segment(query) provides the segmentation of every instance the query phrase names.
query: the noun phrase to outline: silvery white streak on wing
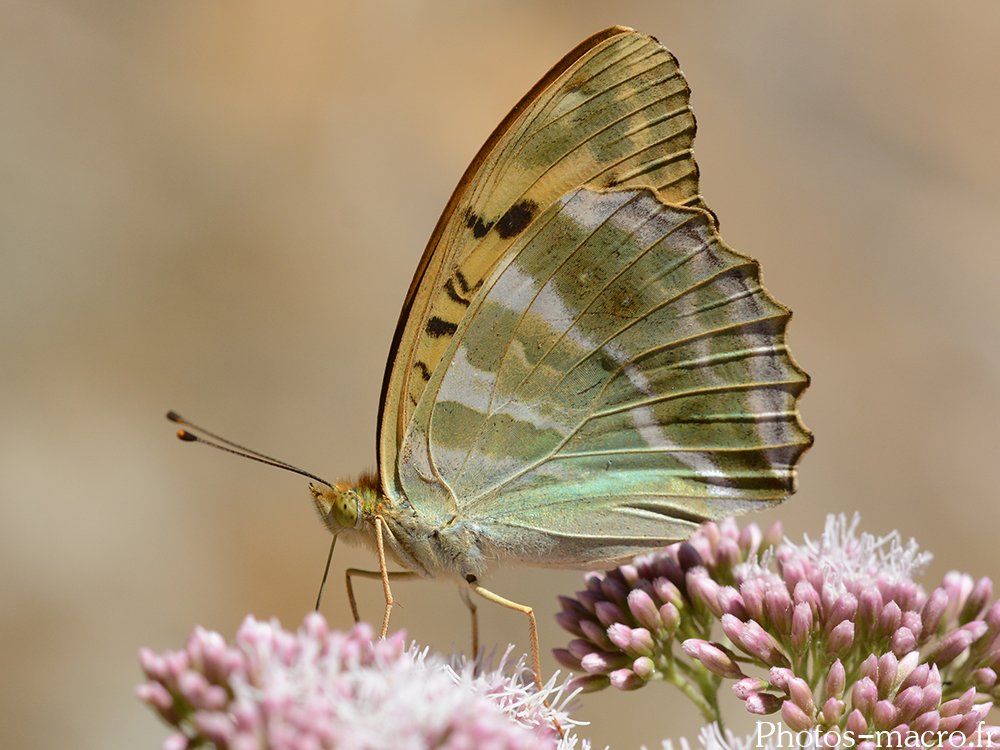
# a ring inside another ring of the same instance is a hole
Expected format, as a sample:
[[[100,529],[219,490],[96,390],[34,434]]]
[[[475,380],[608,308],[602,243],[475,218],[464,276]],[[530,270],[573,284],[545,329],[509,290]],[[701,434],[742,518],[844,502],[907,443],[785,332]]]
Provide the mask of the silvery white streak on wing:
[[[457,349],[443,379],[435,401],[439,404],[443,402],[455,402],[474,410],[482,414],[488,414],[494,390],[496,386],[496,373],[482,370],[469,363],[466,345],[462,343]]]
[[[536,295],[539,283],[534,277],[527,273],[515,262],[507,266],[488,293],[487,302],[495,304],[519,314],[524,312],[532,302]]]
[[[511,400],[494,410],[491,416],[498,414],[505,414],[513,417],[518,420],[531,424],[539,430],[554,429],[566,438],[574,432],[568,414],[561,420],[542,413],[538,410],[535,404],[517,400]],[[565,410],[558,410],[565,414]],[[549,406],[556,407],[555,403]]]
[[[599,193],[590,191],[584,188],[561,198],[562,207],[561,214],[578,225],[588,230],[596,229],[618,210],[623,205],[634,198],[638,191],[626,191],[607,193]]]
[[[639,193],[609,219],[614,227],[631,235],[639,247],[648,248],[668,234],[680,223],[689,219],[689,215],[683,213],[679,218],[674,214],[664,214],[665,206],[651,196]]]

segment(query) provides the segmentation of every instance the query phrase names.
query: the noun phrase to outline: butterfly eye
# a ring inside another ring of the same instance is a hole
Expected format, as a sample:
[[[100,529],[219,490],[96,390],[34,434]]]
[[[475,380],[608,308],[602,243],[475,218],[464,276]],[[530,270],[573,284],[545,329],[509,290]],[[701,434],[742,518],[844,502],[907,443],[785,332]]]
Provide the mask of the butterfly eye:
[[[347,529],[353,528],[357,525],[360,501],[358,494],[353,488],[345,492],[337,494],[332,505],[331,512],[336,523],[341,527]]]

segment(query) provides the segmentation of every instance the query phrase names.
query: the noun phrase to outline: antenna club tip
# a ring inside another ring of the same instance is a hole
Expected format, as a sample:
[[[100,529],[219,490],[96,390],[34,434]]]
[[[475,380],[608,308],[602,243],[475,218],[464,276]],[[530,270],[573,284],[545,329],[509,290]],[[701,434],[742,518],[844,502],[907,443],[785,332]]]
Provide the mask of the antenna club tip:
[[[188,442],[194,442],[198,440],[196,436],[182,429],[178,431],[177,436],[180,440]]]
[[[171,421],[179,423],[184,422],[183,418],[173,410],[169,410],[166,415],[166,418]]]

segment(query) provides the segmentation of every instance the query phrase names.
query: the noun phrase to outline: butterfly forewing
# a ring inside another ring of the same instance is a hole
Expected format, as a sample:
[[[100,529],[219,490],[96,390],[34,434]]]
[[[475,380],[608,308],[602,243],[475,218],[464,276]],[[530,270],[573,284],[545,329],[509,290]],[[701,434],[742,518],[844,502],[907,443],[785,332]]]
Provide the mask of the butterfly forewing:
[[[387,369],[380,420],[379,453],[384,482],[391,485],[400,440],[431,376],[440,363],[473,297],[482,291],[483,283],[528,225],[559,199],[579,186],[652,188],[671,204],[702,206],[691,148],[696,124],[688,104],[689,90],[673,56],[650,37],[617,27],[593,36],[570,53],[519,103],[491,137],[467,171],[438,224],[422,260],[405,303]]]
[[[799,422],[794,403],[808,381],[784,349],[784,332],[789,314],[760,287],[756,263],[722,245],[706,212],[666,205],[648,190],[596,192],[583,188],[559,201],[533,224],[489,279],[456,332],[444,366],[431,379],[404,440],[404,452],[412,459],[401,470],[402,489],[414,505],[443,508],[441,497],[452,496],[464,518],[480,525],[487,537],[495,529],[498,550],[536,564],[587,565],[623,557],[685,536],[701,521],[777,501],[794,491],[794,464],[811,440]]]

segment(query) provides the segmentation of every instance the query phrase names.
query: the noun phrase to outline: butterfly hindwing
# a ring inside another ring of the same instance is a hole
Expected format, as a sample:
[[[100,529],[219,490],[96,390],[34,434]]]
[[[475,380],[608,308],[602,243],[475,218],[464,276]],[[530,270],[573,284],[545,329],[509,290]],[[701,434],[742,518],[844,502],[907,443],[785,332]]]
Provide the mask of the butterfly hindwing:
[[[456,332],[448,363],[431,380],[403,443],[410,462],[400,470],[404,491],[418,507],[431,486],[456,499],[457,511],[495,539],[498,551],[538,565],[589,565],[629,555],[686,536],[700,521],[776,502],[794,491],[794,463],[810,442],[794,407],[808,380],[785,351],[784,333],[789,314],[760,287],[757,263],[723,246],[706,212],[666,205],[650,190],[597,192],[583,188],[558,201],[536,222],[489,279]]]

